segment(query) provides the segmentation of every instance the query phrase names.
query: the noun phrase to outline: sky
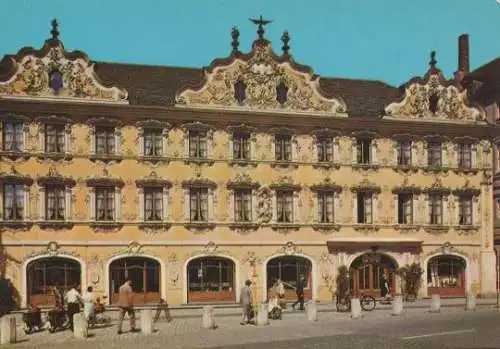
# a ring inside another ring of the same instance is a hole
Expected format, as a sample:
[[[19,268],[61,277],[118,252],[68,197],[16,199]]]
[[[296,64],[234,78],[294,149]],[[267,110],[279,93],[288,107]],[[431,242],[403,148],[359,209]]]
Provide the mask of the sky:
[[[293,57],[299,63],[311,66],[318,75],[331,77],[379,80],[398,86],[413,77],[424,75],[428,68],[430,50],[437,50],[438,67],[450,78],[457,69],[458,36],[467,32],[470,37],[470,59],[472,70],[500,56],[500,0],[245,0],[84,0],[0,0],[0,22],[4,28],[0,41],[0,56],[15,53],[24,46],[41,47],[49,35],[51,19],[55,17],[60,23],[61,38],[67,50],[80,50],[86,52],[91,60],[141,64],[198,67],[208,66],[214,59],[229,56],[231,49],[231,28],[236,25],[240,32],[240,51],[247,52],[256,36],[256,27],[247,18],[261,16],[272,21],[266,28],[266,38],[272,41],[275,52],[281,53],[280,35],[287,29],[291,37],[290,45]]]

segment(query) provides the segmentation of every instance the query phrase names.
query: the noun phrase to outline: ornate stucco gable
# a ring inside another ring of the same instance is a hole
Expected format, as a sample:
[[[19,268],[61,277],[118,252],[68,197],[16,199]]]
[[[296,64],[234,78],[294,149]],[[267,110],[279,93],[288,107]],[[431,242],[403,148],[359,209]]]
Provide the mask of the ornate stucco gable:
[[[468,105],[467,90],[462,90],[453,85],[449,84],[443,76],[440,70],[436,68],[435,51],[431,53],[430,69],[423,79],[415,79],[409,82],[405,87],[405,91],[403,100],[399,102],[393,102],[385,108],[385,119],[413,120],[435,122],[472,123],[485,123],[485,115],[483,111]]]
[[[211,66],[205,69],[205,81],[199,86],[188,86],[180,90],[176,97],[176,107],[183,107],[209,109],[244,110],[279,113],[299,113],[341,117],[347,117],[347,106],[341,98],[326,98],[322,92],[319,83],[319,77],[313,73],[311,68],[296,64],[288,53],[288,34],[284,34],[283,40],[285,53],[280,57],[275,54],[269,41],[263,38],[263,26],[267,21],[261,22],[257,21],[253,22],[259,25],[259,39],[254,42],[250,53],[243,54],[237,50],[239,32],[233,28],[233,53],[226,59],[214,61]]]
[[[23,49],[16,55],[5,58],[11,66],[9,75],[0,79],[0,99],[15,98],[47,99],[54,100],[68,100],[75,102],[128,103],[128,93],[123,89],[116,87],[107,87],[102,84],[94,69],[95,64],[82,52],[66,52],[62,43],[58,38],[57,21],[53,20],[52,25],[52,38],[46,41],[43,47],[39,50],[28,48]]]

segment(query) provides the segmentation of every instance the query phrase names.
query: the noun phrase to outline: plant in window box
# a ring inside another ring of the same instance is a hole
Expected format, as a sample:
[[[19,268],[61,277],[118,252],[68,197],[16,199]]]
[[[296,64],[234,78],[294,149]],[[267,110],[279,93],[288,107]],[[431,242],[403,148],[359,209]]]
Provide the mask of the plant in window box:
[[[406,301],[411,301],[416,300],[419,290],[421,286],[421,278],[423,271],[419,264],[415,263],[401,268],[397,269],[397,274],[401,277],[402,281],[401,289],[404,295]]]

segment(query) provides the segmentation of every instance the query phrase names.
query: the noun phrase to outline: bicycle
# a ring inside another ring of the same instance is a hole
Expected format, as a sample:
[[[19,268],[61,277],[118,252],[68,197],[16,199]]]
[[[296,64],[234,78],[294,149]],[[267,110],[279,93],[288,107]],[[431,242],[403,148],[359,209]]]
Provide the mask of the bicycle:
[[[371,311],[375,309],[376,305],[376,301],[374,297],[365,294],[361,294],[359,298],[360,302],[361,309],[365,311]],[[351,310],[351,295],[347,295],[339,298],[337,295],[336,306],[338,312],[346,312]]]

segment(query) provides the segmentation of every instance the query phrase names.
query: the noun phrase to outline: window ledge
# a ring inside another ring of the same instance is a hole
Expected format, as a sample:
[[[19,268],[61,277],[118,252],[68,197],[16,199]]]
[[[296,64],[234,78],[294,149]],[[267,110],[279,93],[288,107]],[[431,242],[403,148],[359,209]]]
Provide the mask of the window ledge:
[[[317,231],[322,231],[326,232],[333,231],[339,231],[341,226],[339,224],[331,223],[314,223],[312,226],[313,229]]]
[[[215,223],[206,221],[207,222],[188,222],[184,224],[184,227],[189,230],[202,233],[210,231],[214,229],[216,225]]]
[[[372,223],[356,223],[355,225],[354,223],[353,229],[357,231],[365,231],[363,232],[372,231],[377,231],[381,228],[377,225]]]
[[[358,170],[378,170],[380,166],[378,164],[372,163],[361,163],[363,164],[358,163],[354,163],[353,165],[352,163],[352,168]]]
[[[123,160],[123,156],[122,155],[110,154],[93,154],[88,158],[92,161],[101,161],[105,163],[109,163],[115,161],[115,162],[119,162]]]
[[[438,234],[447,233],[450,229],[450,227],[442,224],[428,224],[424,225],[424,230],[429,233],[434,234]]]
[[[55,161],[64,160],[68,161],[72,159],[73,157],[73,155],[69,153],[65,153],[59,152],[61,153],[55,152],[47,153],[49,152],[45,153],[42,153],[38,154],[38,158],[42,160],[53,160]]]
[[[392,167],[394,171],[398,172],[402,172],[406,173],[411,172],[415,173],[418,171],[418,167],[411,165],[396,165]]]
[[[123,223],[114,221],[94,221],[89,224],[90,228],[97,232],[114,232],[118,231],[123,227]]]
[[[284,232],[295,231],[299,230],[301,225],[297,223],[285,223],[275,222],[277,223],[273,223],[270,225],[271,229],[275,230],[276,231],[280,231]]]
[[[274,167],[282,168],[286,168],[291,167],[298,168],[298,164],[293,162],[290,160],[286,161],[274,161],[271,163],[271,167],[276,168]]]
[[[409,232],[417,232],[420,230],[421,226],[417,224],[396,224],[392,227],[395,229],[400,231]]]
[[[186,164],[190,164],[201,165],[203,164],[211,166],[216,162],[212,159],[206,158],[188,158],[184,160],[185,165]]]
[[[421,169],[426,172],[441,173],[445,173],[449,171],[449,168],[441,166],[426,166]]]
[[[158,163],[168,163],[170,162],[170,158],[165,156],[152,156],[142,155],[138,157],[138,161],[141,162],[146,162],[155,164]]]
[[[41,221],[37,223],[40,228],[44,229],[63,230],[68,229],[72,229],[74,225],[74,223],[69,221],[59,220],[48,220],[44,221]]]
[[[313,168],[334,169],[332,168],[339,169],[341,166],[341,164],[337,162],[328,162],[324,161],[326,162],[317,162],[312,164]]]
[[[160,231],[164,231],[168,230],[171,226],[171,224],[163,221],[144,221],[139,223],[138,224],[138,228],[142,230],[151,232]]]
[[[18,220],[20,221],[8,220],[2,220],[4,221],[0,221],[0,229],[8,229],[15,230],[26,231],[30,230],[33,225],[33,222]]]
[[[241,231],[245,231],[256,230],[259,226],[259,224],[255,222],[249,221],[245,221],[241,222],[233,222],[229,224],[230,229],[235,230]]]
[[[479,231],[480,230],[480,226],[478,225],[457,225],[453,227],[456,232],[457,230],[460,234],[464,235],[467,235],[472,234]]]
[[[5,158],[7,158],[14,161],[20,159],[27,160],[31,157],[30,153],[23,151],[0,151],[0,157]]]
[[[479,168],[462,168],[458,167],[453,169],[453,172],[457,173],[461,173],[466,174],[473,175],[477,174],[480,170]]]
[[[244,167],[247,166],[251,166],[255,167],[259,164],[255,161],[250,159],[233,159],[228,162],[230,166],[240,166]]]

